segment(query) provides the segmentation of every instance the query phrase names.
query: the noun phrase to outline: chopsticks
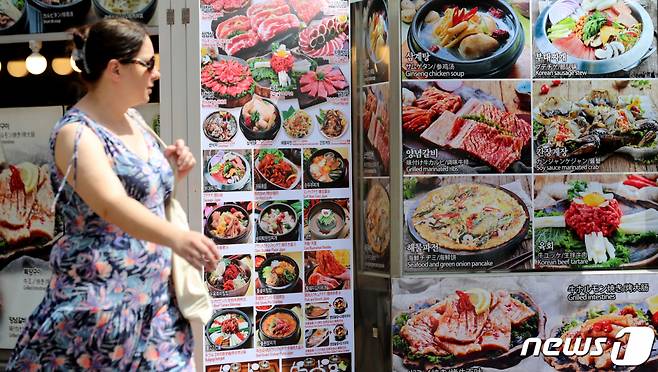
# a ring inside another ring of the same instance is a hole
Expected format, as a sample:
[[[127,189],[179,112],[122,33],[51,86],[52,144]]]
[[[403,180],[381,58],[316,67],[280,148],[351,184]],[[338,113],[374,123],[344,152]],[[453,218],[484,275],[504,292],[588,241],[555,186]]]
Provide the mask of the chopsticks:
[[[510,259],[509,259],[491,267],[486,271],[491,271],[503,268],[511,269],[524,263],[528,260],[532,258],[533,253],[532,251],[528,251]]]

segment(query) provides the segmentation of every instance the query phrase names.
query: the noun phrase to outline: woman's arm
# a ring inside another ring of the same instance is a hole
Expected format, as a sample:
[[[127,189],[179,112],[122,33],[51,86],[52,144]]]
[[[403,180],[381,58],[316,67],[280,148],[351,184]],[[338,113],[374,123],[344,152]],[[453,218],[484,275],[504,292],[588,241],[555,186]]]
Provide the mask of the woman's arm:
[[[104,151],[102,142],[88,127],[83,126],[78,148],[77,172],[72,172],[67,179],[76,192],[95,213],[108,222],[116,225],[134,238],[148,241],[161,245],[168,246],[198,269],[205,265],[207,269],[214,269],[219,257],[214,243],[200,233],[183,230],[154,214],[138,201],[129,196],[110,165],[110,161]],[[65,170],[73,154],[76,131],[79,125],[70,124],[63,127],[57,135],[55,149],[55,162],[60,171]]]

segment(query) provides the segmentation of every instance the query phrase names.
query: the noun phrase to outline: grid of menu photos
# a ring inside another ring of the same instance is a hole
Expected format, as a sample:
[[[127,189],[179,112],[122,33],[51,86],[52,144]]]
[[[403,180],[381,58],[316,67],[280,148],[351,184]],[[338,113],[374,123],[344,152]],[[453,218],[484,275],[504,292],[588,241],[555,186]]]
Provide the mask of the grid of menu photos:
[[[204,233],[215,242],[222,255],[217,270],[203,274],[213,300],[214,314],[204,330],[204,356],[206,371],[353,371],[353,286],[351,176],[352,172],[350,98],[351,81],[350,54],[349,2],[333,0],[236,0],[202,0],[200,9],[201,81],[200,129],[203,173],[202,224]]]
[[[401,43],[404,237],[402,278],[393,280],[392,350],[394,371],[493,371],[618,370],[608,345],[601,356],[522,356],[522,344],[531,337],[587,337],[591,326],[598,327],[611,319],[623,319],[619,324],[658,328],[658,295],[654,286],[655,272],[639,272],[632,269],[656,269],[658,262],[658,141],[656,23],[656,0],[529,0],[457,2],[436,0],[401,0]],[[656,342],[646,362],[632,370],[657,370]],[[628,339],[621,339],[622,348],[628,347]],[[428,274],[422,278],[408,276],[412,274]],[[505,272],[532,271],[527,274]]]
[[[401,5],[401,92],[404,225],[403,244],[403,271],[409,273],[616,269],[651,268],[658,264],[658,143],[657,82],[655,78],[657,62],[655,29],[656,1],[485,1],[466,6],[433,0],[401,1]]]

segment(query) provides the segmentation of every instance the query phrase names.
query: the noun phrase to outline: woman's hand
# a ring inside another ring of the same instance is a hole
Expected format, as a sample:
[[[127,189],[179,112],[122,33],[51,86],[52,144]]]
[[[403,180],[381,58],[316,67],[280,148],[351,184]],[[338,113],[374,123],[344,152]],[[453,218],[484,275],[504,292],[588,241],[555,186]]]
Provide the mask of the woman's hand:
[[[212,241],[200,233],[192,231],[183,231],[175,240],[171,247],[176,253],[197,269],[199,270],[203,267],[208,271],[212,271],[215,269],[219,259],[220,258],[215,245]]]
[[[177,167],[178,173],[178,177],[177,181],[182,179],[186,177],[196,164],[196,160],[189,148],[182,139],[177,139],[175,143],[169,146],[165,149],[164,153],[167,158],[173,158],[173,162]]]

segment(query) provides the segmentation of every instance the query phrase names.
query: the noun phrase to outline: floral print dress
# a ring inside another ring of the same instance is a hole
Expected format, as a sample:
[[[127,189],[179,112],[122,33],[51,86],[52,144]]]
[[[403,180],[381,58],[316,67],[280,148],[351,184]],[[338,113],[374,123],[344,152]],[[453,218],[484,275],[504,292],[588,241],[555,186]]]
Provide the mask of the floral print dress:
[[[95,370],[118,371],[193,370],[191,359],[193,345],[190,325],[178,309],[170,280],[171,252],[169,248],[133,238],[116,226],[103,220],[78,196],[52,161],[51,166],[51,180],[55,188],[59,186],[57,207],[66,227],[65,235],[54,246],[50,256],[50,263],[53,274],[44,299],[28,320],[7,367],[9,371]],[[145,161],[129,150],[118,137],[101,125],[94,122],[82,112],[75,108],[68,111],[55,127],[50,140],[50,147],[53,154],[56,135],[63,126],[73,123],[81,123],[91,129],[101,140],[113,168],[128,194],[159,216],[164,216],[164,200],[172,190],[173,174],[170,166],[150,134],[142,130],[149,149],[149,160]],[[74,154],[68,169],[76,176],[77,146],[81,133],[78,129],[75,141]],[[135,120],[144,121],[134,109],[128,113]]]

